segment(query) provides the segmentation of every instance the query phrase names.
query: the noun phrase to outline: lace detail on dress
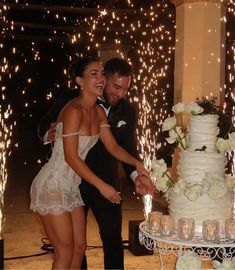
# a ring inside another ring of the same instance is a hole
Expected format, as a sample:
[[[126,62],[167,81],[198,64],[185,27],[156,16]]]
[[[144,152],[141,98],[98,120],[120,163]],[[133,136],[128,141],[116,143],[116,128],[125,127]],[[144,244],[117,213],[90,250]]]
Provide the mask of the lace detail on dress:
[[[80,176],[76,174],[74,170],[67,164],[64,158],[62,131],[62,122],[57,124],[54,147],[49,161],[44,165],[35,178],[31,186],[30,195],[31,193],[31,202],[30,209],[41,214],[46,214],[50,213],[55,214],[60,214],[66,211],[72,211],[76,207],[83,206],[84,204],[81,197],[79,187],[81,180]],[[79,141],[78,154],[81,159],[85,160],[88,151],[92,148],[99,138],[99,134],[92,136],[79,136]]]

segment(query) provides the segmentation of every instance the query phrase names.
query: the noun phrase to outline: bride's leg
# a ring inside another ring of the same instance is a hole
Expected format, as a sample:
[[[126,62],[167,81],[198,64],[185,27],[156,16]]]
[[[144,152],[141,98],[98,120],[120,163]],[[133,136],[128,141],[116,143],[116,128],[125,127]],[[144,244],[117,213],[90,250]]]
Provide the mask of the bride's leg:
[[[74,245],[73,240],[73,227],[71,213],[69,212],[64,212],[63,214],[57,215],[48,214],[46,215],[39,215],[44,225],[45,230],[48,238],[54,249],[54,258],[52,266],[52,269],[70,269],[70,264],[71,266]]]
[[[86,219],[84,209],[83,207],[81,207],[74,209],[71,213],[72,217],[73,227],[74,233],[73,231],[74,237],[74,249],[73,258],[71,266],[71,269],[80,269],[83,258],[85,254],[86,248]]]

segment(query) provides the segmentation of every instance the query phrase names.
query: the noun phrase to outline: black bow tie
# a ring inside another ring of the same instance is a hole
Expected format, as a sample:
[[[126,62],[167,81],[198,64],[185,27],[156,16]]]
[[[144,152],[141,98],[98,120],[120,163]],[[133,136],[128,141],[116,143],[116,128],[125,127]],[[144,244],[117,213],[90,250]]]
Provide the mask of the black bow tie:
[[[96,103],[103,106],[105,109],[109,109],[110,108],[110,104],[109,106],[108,102],[105,101],[100,99],[97,99]]]

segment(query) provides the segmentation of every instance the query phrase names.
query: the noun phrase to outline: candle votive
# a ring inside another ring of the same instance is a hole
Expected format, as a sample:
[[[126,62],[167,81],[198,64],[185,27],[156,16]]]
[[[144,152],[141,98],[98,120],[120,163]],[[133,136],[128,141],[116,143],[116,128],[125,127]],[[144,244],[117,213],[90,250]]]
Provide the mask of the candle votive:
[[[195,232],[195,222],[193,218],[180,218],[178,221],[178,235],[180,239],[185,240],[192,240],[194,236]]]
[[[161,223],[162,213],[157,211],[153,211],[148,214],[148,225],[149,229],[153,231],[154,232],[160,232],[161,227]]]
[[[174,232],[174,219],[169,215],[163,215],[161,221],[161,234],[164,236],[171,236]]]
[[[229,218],[225,220],[225,234],[227,239],[230,240],[234,241],[235,239],[235,218]]]
[[[215,220],[204,220],[203,223],[203,237],[206,242],[216,242],[219,238],[219,222]]]

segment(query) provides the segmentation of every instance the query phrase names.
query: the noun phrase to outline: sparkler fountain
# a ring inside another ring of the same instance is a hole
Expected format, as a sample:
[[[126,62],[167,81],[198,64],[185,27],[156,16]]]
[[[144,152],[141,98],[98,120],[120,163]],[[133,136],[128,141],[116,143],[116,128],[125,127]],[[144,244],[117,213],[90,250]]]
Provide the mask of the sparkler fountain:
[[[3,229],[4,219],[3,215],[4,195],[7,179],[7,174],[6,163],[9,152],[8,150],[10,145],[11,140],[10,139],[12,135],[12,126],[11,124],[8,128],[7,121],[7,120],[12,112],[11,108],[8,104],[7,109],[3,110],[2,104],[0,107],[0,158],[1,162],[0,167],[0,269],[3,269],[4,255],[4,248]]]

